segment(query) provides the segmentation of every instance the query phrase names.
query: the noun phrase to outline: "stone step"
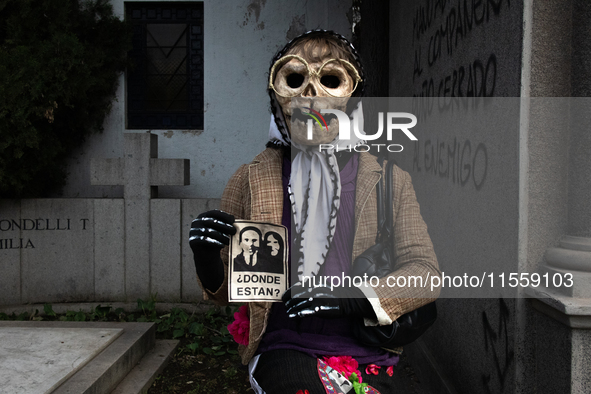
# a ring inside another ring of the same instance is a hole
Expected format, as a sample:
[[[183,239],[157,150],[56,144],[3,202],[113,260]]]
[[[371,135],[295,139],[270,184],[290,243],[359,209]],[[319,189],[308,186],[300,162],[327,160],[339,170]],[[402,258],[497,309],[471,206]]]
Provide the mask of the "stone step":
[[[145,355],[136,366],[121,382],[111,394],[145,394],[158,375],[164,370],[179,344],[179,340],[157,340],[154,348]]]
[[[0,325],[0,370],[0,378],[4,383],[0,393],[21,393],[32,394],[39,393],[68,394],[95,394],[110,393],[136,367],[138,363],[155,345],[155,323],[83,322],[36,322],[2,321]]]

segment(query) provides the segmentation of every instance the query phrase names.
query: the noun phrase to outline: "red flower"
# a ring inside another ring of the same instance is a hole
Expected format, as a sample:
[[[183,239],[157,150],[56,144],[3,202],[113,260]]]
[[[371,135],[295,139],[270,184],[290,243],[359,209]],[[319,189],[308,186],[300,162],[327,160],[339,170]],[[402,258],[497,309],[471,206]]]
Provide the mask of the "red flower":
[[[379,370],[381,367],[374,364],[369,364],[366,368],[365,372],[369,375],[370,374],[378,375],[379,371]]]
[[[296,394],[309,394],[309,391],[307,389],[303,391],[301,389],[299,390],[298,390]]]
[[[333,357],[324,357],[323,360],[330,367],[344,375],[348,380],[352,373],[356,373],[360,378],[360,374],[358,370],[358,363],[355,359],[350,356],[338,356]]]
[[[389,376],[392,377],[393,375],[393,366],[389,366],[386,371]]]
[[[234,315],[234,322],[233,322],[227,326],[228,330],[238,344],[248,345],[249,341],[249,331],[250,323],[248,315],[248,306],[243,304],[239,309]]]

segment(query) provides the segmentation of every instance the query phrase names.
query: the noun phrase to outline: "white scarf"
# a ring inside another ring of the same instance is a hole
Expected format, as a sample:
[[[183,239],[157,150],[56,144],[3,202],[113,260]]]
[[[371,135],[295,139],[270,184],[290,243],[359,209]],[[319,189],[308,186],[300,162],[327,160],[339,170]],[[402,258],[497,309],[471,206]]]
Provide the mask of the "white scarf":
[[[351,129],[351,140],[340,141],[338,136],[329,144],[334,147],[320,151],[317,146],[305,146],[286,140],[277,127],[274,116],[271,115],[269,135],[270,141],[276,143],[298,149],[292,162],[290,180],[288,187],[294,220],[292,227],[295,231],[296,243],[301,248],[298,254],[298,280],[302,281],[302,276],[314,277],[324,263],[335,232],[341,192],[340,173],[335,152],[347,150],[364,143]],[[357,121],[363,135],[363,114],[361,101],[351,115],[351,128]]]

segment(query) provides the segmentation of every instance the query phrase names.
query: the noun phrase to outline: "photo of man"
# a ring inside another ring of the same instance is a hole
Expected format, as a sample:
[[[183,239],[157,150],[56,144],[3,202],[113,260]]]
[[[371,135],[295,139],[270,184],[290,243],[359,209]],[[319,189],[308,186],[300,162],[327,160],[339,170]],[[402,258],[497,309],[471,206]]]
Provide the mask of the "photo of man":
[[[234,258],[234,271],[258,271],[257,265],[258,263],[258,252],[260,247],[261,235],[260,230],[254,227],[245,227],[239,234],[239,242],[242,252]]]

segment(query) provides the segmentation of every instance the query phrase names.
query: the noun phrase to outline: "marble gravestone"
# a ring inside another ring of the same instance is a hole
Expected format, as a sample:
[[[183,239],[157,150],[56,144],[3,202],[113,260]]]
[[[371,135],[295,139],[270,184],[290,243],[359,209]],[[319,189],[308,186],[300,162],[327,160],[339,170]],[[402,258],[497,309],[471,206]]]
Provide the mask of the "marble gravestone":
[[[93,328],[0,327],[0,381],[2,385],[0,393],[15,394],[50,393],[82,367],[117,338],[121,333],[122,329]]]
[[[54,321],[0,321],[0,393],[13,394],[122,393],[128,394],[146,392],[156,377],[163,369],[179,344],[178,340],[155,340],[156,323],[140,322],[76,322]]]

